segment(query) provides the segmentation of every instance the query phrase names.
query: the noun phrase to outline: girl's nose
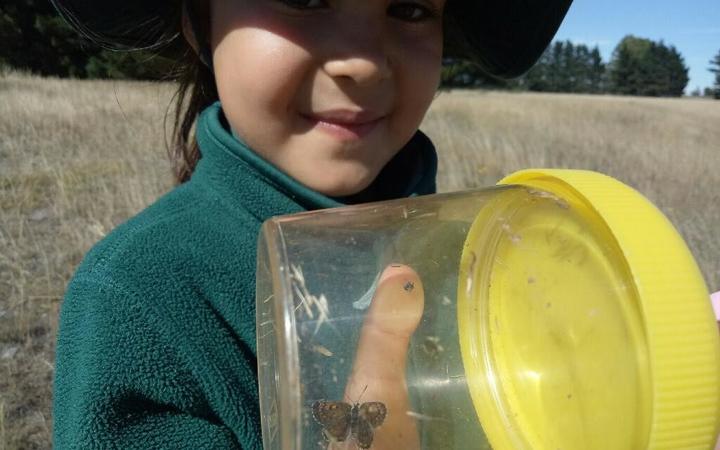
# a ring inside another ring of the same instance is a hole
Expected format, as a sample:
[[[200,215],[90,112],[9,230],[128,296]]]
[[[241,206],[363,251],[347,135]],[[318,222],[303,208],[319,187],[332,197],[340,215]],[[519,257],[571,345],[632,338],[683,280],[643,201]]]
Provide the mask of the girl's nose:
[[[379,82],[390,77],[392,72],[389,58],[383,38],[377,33],[371,33],[365,32],[348,33],[333,43],[331,55],[324,64],[324,69],[332,78],[342,78],[351,80],[358,84],[371,84]]]
[[[325,70],[332,78],[341,78],[350,79],[358,84],[371,84],[379,82],[390,77],[391,72],[389,63],[386,56],[377,55],[377,57],[368,55],[351,55],[341,58],[335,58],[326,62],[325,66]]]

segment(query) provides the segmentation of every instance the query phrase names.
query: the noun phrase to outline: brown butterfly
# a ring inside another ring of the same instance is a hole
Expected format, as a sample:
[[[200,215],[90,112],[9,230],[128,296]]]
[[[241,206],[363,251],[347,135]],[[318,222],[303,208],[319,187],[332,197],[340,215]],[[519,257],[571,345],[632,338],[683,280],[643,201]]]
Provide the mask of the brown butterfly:
[[[316,401],[312,406],[312,416],[323,428],[323,432],[328,440],[342,442],[346,440],[349,433],[351,434],[358,447],[362,449],[367,449],[371,447],[374,436],[374,428],[379,427],[385,419],[387,412],[385,404],[381,402],[354,403],[352,406],[346,402],[334,401]]]

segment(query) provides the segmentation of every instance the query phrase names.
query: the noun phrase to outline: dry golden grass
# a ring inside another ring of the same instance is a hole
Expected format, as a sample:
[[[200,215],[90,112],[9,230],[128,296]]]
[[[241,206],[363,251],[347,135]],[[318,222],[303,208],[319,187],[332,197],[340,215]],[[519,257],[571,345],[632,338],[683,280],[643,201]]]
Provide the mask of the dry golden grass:
[[[54,360],[53,353],[58,308],[66,283],[85,252],[110,229],[139,210],[172,186],[163,140],[163,120],[173,87],[165,84],[42,79],[11,73],[0,77],[0,305],[0,449],[49,448],[51,428],[51,384]],[[594,169],[612,175],[639,189],[667,213],[687,239],[711,287],[720,287],[720,136],[720,102],[681,99],[669,100],[607,97],[469,92],[441,93],[423,126],[439,148],[441,164],[439,186],[442,191],[494,184],[504,174],[522,168],[544,166]]]
[[[701,99],[660,99],[625,97],[493,92],[457,92],[439,96],[422,126],[438,146],[440,157],[439,189],[445,191],[493,184],[504,175],[523,168],[547,167],[595,170],[614,177],[639,190],[666,214],[685,238],[711,288],[720,289],[720,149],[720,102]]]
[[[49,448],[51,428],[51,385],[54,361],[53,353],[58,309],[66,283],[85,252],[110,229],[146,205],[172,184],[163,150],[162,123],[165,107],[170,97],[170,87],[145,83],[122,83],[42,79],[10,74],[0,79],[0,232],[0,412],[0,449]]]

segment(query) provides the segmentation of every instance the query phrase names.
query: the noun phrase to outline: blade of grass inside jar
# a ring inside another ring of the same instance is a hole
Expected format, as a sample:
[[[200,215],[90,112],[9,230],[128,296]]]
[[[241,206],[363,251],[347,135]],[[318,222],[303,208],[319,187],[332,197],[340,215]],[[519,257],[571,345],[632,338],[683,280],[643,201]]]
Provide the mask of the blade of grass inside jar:
[[[353,308],[360,310],[364,310],[368,308],[371,303],[376,290],[382,271],[377,273],[377,274],[372,284],[368,290],[357,300],[353,304]]]

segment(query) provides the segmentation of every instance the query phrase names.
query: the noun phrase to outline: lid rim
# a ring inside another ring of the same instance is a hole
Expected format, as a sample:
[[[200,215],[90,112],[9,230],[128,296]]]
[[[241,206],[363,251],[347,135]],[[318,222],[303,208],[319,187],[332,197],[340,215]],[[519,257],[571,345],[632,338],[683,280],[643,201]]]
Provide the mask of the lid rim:
[[[632,274],[641,305],[649,351],[653,396],[653,420],[647,448],[672,448],[697,446],[699,442],[706,442],[708,449],[716,442],[720,414],[720,342],[717,338],[717,327],[709,300],[709,293],[696,262],[680,235],[670,222],[650,201],[633,189],[612,178],[595,172],[557,169],[529,169],[512,174],[500,181],[500,185],[514,184],[535,187],[542,184],[544,190],[555,182],[570,187],[592,207],[602,219],[615,238]],[[681,424],[677,424],[677,414],[687,415],[688,419]],[[684,339],[672,339],[681,335]]]

